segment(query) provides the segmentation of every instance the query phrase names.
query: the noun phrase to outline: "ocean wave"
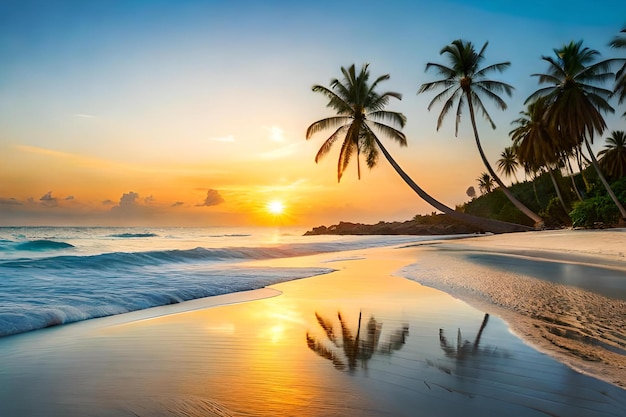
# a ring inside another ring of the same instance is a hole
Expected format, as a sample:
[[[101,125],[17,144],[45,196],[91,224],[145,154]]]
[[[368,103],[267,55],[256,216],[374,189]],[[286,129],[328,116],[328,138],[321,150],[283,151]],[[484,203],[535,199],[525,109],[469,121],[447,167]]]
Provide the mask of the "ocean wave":
[[[70,255],[54,256],[35,259],[19,259],[0,262],[0,268],[28,268],[57,270],[62,269],[79,269],[102,270],[137,268],[156,266],[169,264],[192,263],[202,263],[237,262],[311,255],[320,253],[337,252],[406,243],[417,239],[382,239],[378,238],[348,242],[343,241],[335,242],[298,243],[274,246],[209,248],[198,247],[191,249],[160,250],[137,252],[111,252],[95,255],[82,256]]]
[[[277,283],[332,272],[327,268],[275,268],[213,267],[200,266],[195,268],[157,269],[139,274],[118,272],[112,273],[101,272],[88,274],[83,271],[64,271],[63,276],[51,274],[49,270],[34,279],[31,271],[15,271],[3,285],[3,292],[0,296],[0,337],[95,318],[114,315],[206,297],[262,288]],[[49,282],[57,278],[57,286],[50,286]]]
[[[297,255],[300,251],[296,252],[281,248],[227,248],[209,249],[198,247],[190,250],[172,250],[137,252],[114,252],[88,256],[59,256],[36,259],[21,259],[0,263],[0,268],[21,268],[58,269],[86,269],[105,270],[121,268],[137,268],[169,264],[203,262],[225,262],[268,259],[293,256]]]
[[[213,234],[208,236],[214,238],[227,237],[249,237],[253,235],[249,234],[242,234],[233,233],[229,234]]]
[[[43,251],[61,249],[72,248],[75,246],[69,243],[43,239],[39,239],[30,241],[18,243],[15,247],[15,249],[23,251]]]
[[[122,238],[139,238],[154,237],[158,237],[159,235],[155,233],[121,233],[117,234],[113,234],[107,236],[109,237]]]

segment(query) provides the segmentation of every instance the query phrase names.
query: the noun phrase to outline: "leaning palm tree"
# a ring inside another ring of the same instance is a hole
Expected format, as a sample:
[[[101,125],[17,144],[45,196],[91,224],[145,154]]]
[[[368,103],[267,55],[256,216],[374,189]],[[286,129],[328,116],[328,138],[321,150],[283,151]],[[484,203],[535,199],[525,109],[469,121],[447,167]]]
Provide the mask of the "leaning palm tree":
[[[532,75],[538,77],[540,84],[549,84],[531,95],[525,102],[531,102],[541,97],[545,98],[547,107],[545,117],[551,128],[559,132],[559,147],[564,153],[584,144],[594,167],[607,192],[618,208],[623,219],[626,219],[626,211],[611,189],[600,168],[591,146],[595,133],[602,134],[607,127],[602,114],[615,111],[607,102],[613,91],[599,86],[614,77],[610,67],[614,60],[607,60],[593,63],[599,55],[598,51],[583,47],[582,40],[576,43],[572,42],[558,49],[554,49],[555,57],[544,56],[541,58],[549,64],[547,73]]]
[[[498,169],[501,173],[507,177],[513,176],[518,183],[518,180],[516,175],[516,171],[520,166],[516,153],[513,147],[506,147],[501,153],[501,158],[497,161]]]
[[[401,94],[394,92],[387,92],[380,94],[375,91],[378,84],[390,78],[389,74],[378,77],[373,83],[369,83],[370,74],[368,68],[368,64],[363,65],[358,75],[354,64],[348,68],[340,67],[344,76],[344,80],[333,79],[330,84],[330,88],[318,85],[313,86],[313,91],[324,95],[330,100],[327,106],[336,109],[337,115],[317,121],[309,126],[305,137],[309,139],[317,132],[331,128],[335,129],[328,139],[324,141],[315,158],[316,163],[328,153],[332,146],[338,139],[344,138],[339,155],[337,173],[339,182],[352,156],[356,151],[358,179],[360,179],[360,154],[364,152],[367,164],[370,169],[376,165],[378,158],[378,150],[375,139],[377,137],[374,128],[388,136],[403,146],[407,146],[406,137],[399,129],[380,122],[387,120],[400,127],[404,127],[407,118],[401,113],[383,110],[391,98],[401,99]]]
[[[626,98],[626,59],[622,67],[618,71],[615,78],[614,93],[618,98],[618,104],[621,104]],[[609,45],[613,48],[617,48],[626,49],[626,35],[621,35],[613,38]],[[621,33],[626,34],[626,28],[622,28]],[[626,112],[624,112],[623,116],[626,117]]]
[[[392,157],[380,141],[372,127],[396,140],[402,146],[406,146],[406,138],[397,128],[380,123],[376,120],[389,120],[402,127],[406,120],[403,114],[383,110],[390,97],[401,99],[401,95],[397,93],[388,93],[378,94],[374,89],[380,82],[389,79],[389,75],[383,75],[370,85],[368,65],[366,63],[357,77],[353,64],[349,69],[341,68],[345,78],[343,83],[336,79],[332,80],[329,88],[315,85],[312,91],[321,93],[329,99],[328,106],[337,112],[336,116],[326,118],[309,125],[305,138],[310,139],[315,133],[332,128],[334,132],[325,141],[316,156],[316,162],[328,152],[335,141],[343,137],[343,143],[340,153],[338,167],[338,179],[340,180],[352,154],[356,150],[358,157],[361,152],[365,152],[369,168],[375,167],[379,149],[397,173],[421,198],[436,209],[460,221],[470,224],[487,231],[498,233],[529,230],[526,226],[479,217],[456,211],[433,198],[414,182]]]
[[[549,173],[558,198],[565,212],[569,212],[564,200],[556,179],[554,173],[558,166],[561,156],[558,146],[558,132],[552,129],[545,120],[546,108],[546,100],[541,98],[527,105],[527,110],[520,112],[521,117],[513,121],[513,124],[517,125],[509,134],[513,142],[513,147],[520,162],[525,166],[537,169],[545,167]]]
[[[543,223],[542,219],[523,204],[509,191],[488,162],[481,145],[476,124],[474,107],[480,111],[495,130],[495,125],[485,107],[481,98],[483,96],[494,102],[498,108],[504,110],[508,107],[504,101],[498,94],[503,92],[510,96],[514,88],[507,83],[488,79],[488,75],[494,72],[501,72],[510,66],[510,62],[504,62],[480,68],[484,58],[484,53],[488,44],[487,41],[478,53],[471,42],[458,39],[446,46],[439,53],[448,57],[451,66],[446,66],[442,64],[430,63],[426,64],[426,72],[433,67],[443,78],[439,80],[422,84],[417,94],[439,89],[444,89],[435,96],[428,106],[429,111],[437,103],[443,101],[443,107],[438,119],[437,130],[440,128],[445,117],[456,104],[455,136],[458,135],[458,128],[463,107],[467,105],[477,147],[482,160],[489,173],[508,198],[517,208],[534,221],[536,226],[540,227]]]
[[[622,176],[626,176],[626,133],[623,131],[613,131],[606,141],[605,149],[601,150],[598,154],[600,165],[608,175],[614,178],[621,178]]]
[[[477,179],[478,184],[480,190],[483,195],[487,194],[493,191],[494,187],[494,182],[489,173],[483,172]]]

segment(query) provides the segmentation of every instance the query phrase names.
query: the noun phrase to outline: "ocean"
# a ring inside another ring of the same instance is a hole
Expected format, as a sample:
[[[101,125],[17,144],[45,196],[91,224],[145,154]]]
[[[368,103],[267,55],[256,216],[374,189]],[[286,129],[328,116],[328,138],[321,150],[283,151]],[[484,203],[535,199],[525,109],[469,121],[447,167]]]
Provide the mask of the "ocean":
[[[244,261],[289,257],[403,244],[442,238],[437,236],[302,236],[303,230],[268,228],[144,228],[78,227],[2,227],[0,231],[0,337],[63,324],[118,314],[200,298],[262,288],[271,284],[328,273],[331,268],[264,268],[248,266]]]

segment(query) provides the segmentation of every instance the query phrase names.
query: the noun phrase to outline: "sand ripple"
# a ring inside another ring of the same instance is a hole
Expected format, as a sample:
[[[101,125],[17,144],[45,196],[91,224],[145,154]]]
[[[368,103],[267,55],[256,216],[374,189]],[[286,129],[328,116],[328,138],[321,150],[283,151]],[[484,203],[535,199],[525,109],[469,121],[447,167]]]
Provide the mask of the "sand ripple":
[[[626,387],[626,302],[605,297],[582,289],[545,281],[526,275],[522,272],[512,272],[468,261],[457,253],[450,253],[433,249],[424,249],[416,264],[405,267],[397,274],[449,293],[485,311],[499,315],[508,322],[512,330],[537,348],[548,353],[577,370],[594,376],[622,387]]]

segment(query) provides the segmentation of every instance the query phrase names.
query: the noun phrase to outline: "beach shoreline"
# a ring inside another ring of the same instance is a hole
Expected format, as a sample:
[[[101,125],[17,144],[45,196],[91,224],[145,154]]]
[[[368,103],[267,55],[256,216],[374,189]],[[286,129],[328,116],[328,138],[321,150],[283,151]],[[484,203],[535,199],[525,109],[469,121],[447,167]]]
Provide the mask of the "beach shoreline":
[[[515,271],[512,260],[519,259],[523,262],[548,263],[571,268],[579,266],[593,267],[598,274],[611,270],[624,278],[622,285],[626,287],[626,259],[623,252],[626,247],[626,229],[616,229],[603,231],[570,230],[527,232],[516,234],[485,236],[430,244],[430,254],[417,263],[421,274],[411,274],[406,267],[396,273],[404,276],[445,292],[477,308],[498,316],[505,320],[513,332],[534,348],[551,356],[575,370],[626,389],[626,320],[626,300],[596,294],[596,288],[586,290],[573,286],[553,283],[534,277],[523,270]],[[480,259],[491,256],[500,257],[500,262],[509,266],[509,270],[482,264]],[[473,272],[468,273],[467,260],[460,262],[459,256],[479,259],[471,261]],[[593,287],[592,281],[597,276],[590,276],[586,283]]]
[[[62,416],[88,414],[95,416],[159,415],[220,416],[255,415],[367,416],[410,415],[418,408],[433,416],[455,415],[469,410],[476,415],[569,416],[621,416],[626,405],[623,377],[607,369],[613,357],[588,363],[572,354],[559,356],[558,349],[542,346],[543,334],[527,331],[536,325],[535,319],[486,297],[480,284],[502,290],[486,277],[501,282],[509,295],[518,296],[511,283],[522,283],[525,290],[535,285],[549,292],[561,286],[524,275],[523,271],[503,271],[465,256],[470,253],[503,255],[503,251],[538,250],[536,240],[574,240],[580,233],[569,233],[551,238],[553,232],[501,235],[437,241],[429,244],[402,245],[245,262],[254,269],[260,267],[311,267],[333,269],[330,273],[273,284],[259,290],[214,297],[0,338],[0,366],[0,414]],[[619,270],[619,250],[607,254],[590,254],[598,259],[614,259]],[[567,288],[572,297],[583,294],[592,305],[596,302],[588,291]],[[352,349],[346,349],[357,334],[362,352],[351,357]],[[579,245],[576,255],[591,252]],[[597,234],[592,241],[605,239],[606,234]],[[549,245],[558,254],[558,244]]]

